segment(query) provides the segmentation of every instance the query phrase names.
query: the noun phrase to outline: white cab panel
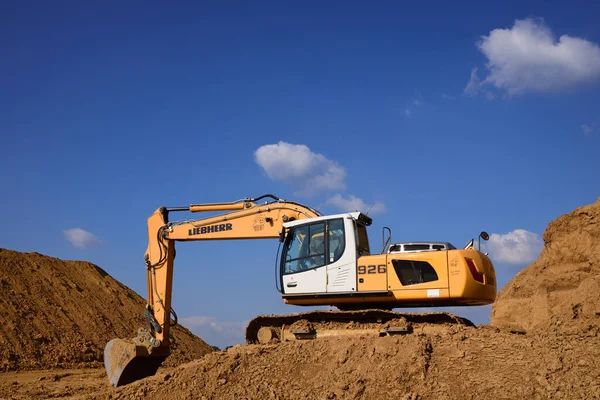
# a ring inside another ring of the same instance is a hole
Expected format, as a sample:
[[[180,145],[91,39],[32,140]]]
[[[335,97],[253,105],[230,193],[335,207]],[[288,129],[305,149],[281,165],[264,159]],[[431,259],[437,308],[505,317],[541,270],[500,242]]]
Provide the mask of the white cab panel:
[[[344,217],[345,239],[345,247],[342,256],[335,262],[327,266],[328,281],[327,284],[327,292],[347,292],[356,291],[356,244],[354,222],[352,218]],[[329,254],[329,261],[333,260],[333,254]]]
[[[321,293],[326,292],[327,272],[327,266],[320,267],[297,273],[283,275],[283,287],[284,293],[288,294],[311,293]]]

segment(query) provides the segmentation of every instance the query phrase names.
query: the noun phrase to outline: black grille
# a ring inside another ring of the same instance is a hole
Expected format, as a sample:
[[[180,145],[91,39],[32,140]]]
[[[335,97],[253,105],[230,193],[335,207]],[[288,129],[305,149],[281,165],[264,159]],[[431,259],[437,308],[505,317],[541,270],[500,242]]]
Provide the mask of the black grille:
[[[427,262],[423,261],[401,260],[392,260],[393,267],[399,279],[403,286],[407,286],[421,283],[434,281],[438,280],[438,276],[434,268]]]

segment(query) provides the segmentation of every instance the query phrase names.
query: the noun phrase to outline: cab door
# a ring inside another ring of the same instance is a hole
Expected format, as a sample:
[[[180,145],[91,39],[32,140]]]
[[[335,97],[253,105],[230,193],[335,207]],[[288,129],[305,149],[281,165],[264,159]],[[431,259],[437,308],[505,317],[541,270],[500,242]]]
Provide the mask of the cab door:
[[[349,217],[345,218],[338,218],[329,220],[327,224],[327,282],[327,293],[337,292],[341,293],[346,292],[353,292],[357,291],[356,269],[356,242],[354,220]]]
[[[326,249],[325,242],[326,238],[325,231],[326,221],[320,221],[313,223],[292,227],[288,232],[284,246],[282,257],[281,274],[282,272],[282,289],[284,294],[323,293],[327,291],[327,271],[325,253]]]

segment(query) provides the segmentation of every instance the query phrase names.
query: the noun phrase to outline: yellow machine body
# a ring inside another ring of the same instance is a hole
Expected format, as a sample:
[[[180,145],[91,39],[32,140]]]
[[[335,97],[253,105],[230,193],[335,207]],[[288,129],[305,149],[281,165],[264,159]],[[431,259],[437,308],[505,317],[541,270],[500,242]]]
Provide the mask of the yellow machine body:
[[[284,224],[285,238],[280,265],[281,291],[286,304],[305,306],[332,305],[342,310],[375,308],[388,309],[400,307],[429,307],[491,304],[495,299],[497,290],[495,272],[491,260],[484,254],[474,248],[472,240],[464,249],[458,249],[446,242],[415,242],[392,244],[380,254],[371,254],[366,229],[371,223],[371,218],[357,212],[319,217],[304,221],[296,221]]]
[[[284,303],[301,306],[333,305],[341,309],[379,308],[388,309],[403,307],[426,307],[486,305],[494,302],[497,292],[495,272],[490,259],[479,251],[472,249],[448,250],[401,254],[383,254],[358,257],[356,266],[357,286],[356,292],[333,295],[284,296]],[[410,265],[411,261],[426,262],[436,274],[432,273],[428,266],[428,273],[437,279],[420,283],[407,282],[402,273],[403,265]],[[482,282],[476,280],[469,268],[467,259],[474,264],[477,272],[482,276]]]

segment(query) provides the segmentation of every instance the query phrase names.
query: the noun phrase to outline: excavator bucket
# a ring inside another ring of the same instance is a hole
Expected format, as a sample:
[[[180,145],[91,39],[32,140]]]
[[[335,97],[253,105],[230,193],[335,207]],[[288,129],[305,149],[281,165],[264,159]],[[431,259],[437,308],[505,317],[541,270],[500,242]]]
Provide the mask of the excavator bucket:
[[[131,340],[113,339],[106,346],[104,352],[104,361],[106,370],[110,384],[116,387],[128,384],[143,378],[154,375],[166,357],[162,356],[149,355],[147,348],[148,347],[137,345]]]

